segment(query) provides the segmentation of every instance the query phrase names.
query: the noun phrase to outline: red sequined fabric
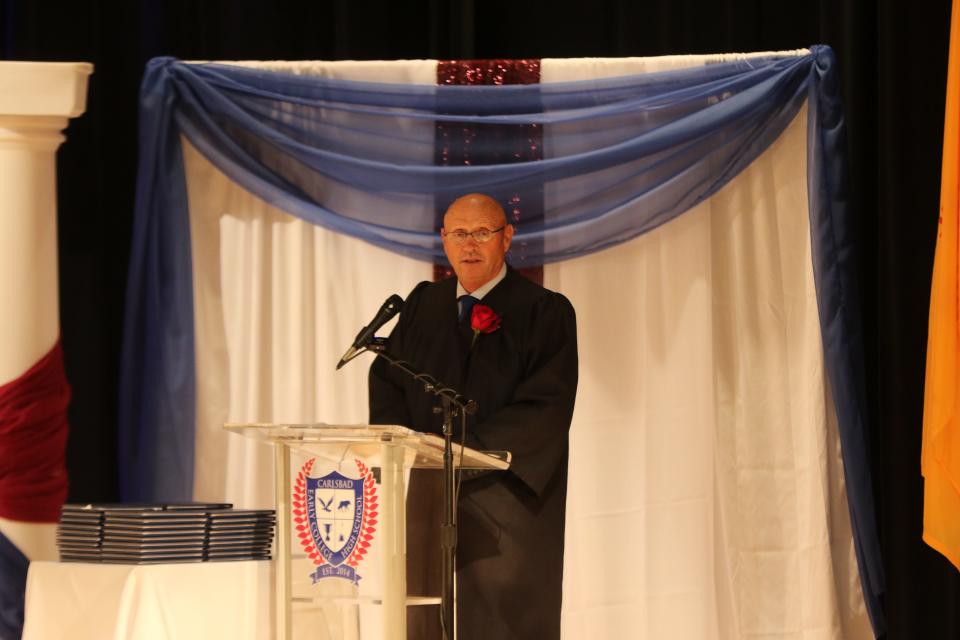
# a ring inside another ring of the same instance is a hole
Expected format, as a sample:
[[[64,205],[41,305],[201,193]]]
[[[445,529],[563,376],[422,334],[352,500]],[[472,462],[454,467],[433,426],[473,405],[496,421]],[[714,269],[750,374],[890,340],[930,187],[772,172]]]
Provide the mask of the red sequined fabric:
[[[435,163],[440,166],[502,164],[539,160],[543,158],[542,144],[543,138],[541,125],[457,125],[437,122]],[[437,68],[437,83],[443,85],[482,85],[535,84],[540,82],[540,59],[526,59],[522,60],[467,60],[439,61]],[[509,222],[519,229],[523,228],[526,220],[533,218],[542,219],[543,207],[543,189],[537,188],[511,194],[506,198],[501,198]],[[543,266],[525,266],[526,257],[531,248],[526,243],[514,241],[508,257],[511,264],[531,280],[543,284]],[[452,275],[452,269],[447,264],[436,264],[434,268],[434,280],[440,280]],[[442,226],[442,216],[450,202],[437,201],[437,230]]]
[[[58,521],[60,509],[67,496],[68,480],[65,462],[65,453],[68,431],[67,415],[70,393],[64,370],[62,349],[59,340],[51,351],[20,377],[0,387],[0,511],[0,517],[16,521],[53,523]]]
[[[439,61],[437,69],[437,84],[444,85],[494,85],[517,84],[538,84],[540,80],[540,59],[523,59],[521,60],[461,60]]]

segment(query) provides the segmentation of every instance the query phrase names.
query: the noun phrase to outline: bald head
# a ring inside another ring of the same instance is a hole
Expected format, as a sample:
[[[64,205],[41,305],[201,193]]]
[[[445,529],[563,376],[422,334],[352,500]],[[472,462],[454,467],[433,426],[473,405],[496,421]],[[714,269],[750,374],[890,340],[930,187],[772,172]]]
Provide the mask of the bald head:
[[[444,216],[443,239],[444,250],[460,282],[467,291],[471,292],[495,277],[503,266],[505,253],[509,248],[514,232],[513,227],[508,224],[504,210],[496,200],[484,194],[468,194],[455,200],[448,208]],[[457,231],[471,233],[482,229],[495,233],[487,242],[481,243],[471,236],[461,244],[455,241],[450,234]]]
[[[447,220],[452,215],[465,214],[473,217],[483,213],[495,224],[491,229],[497,228],[506,225],[506,217],[503,207],[493,198],[484,194],[474,193],[459,197],[448,207],[444,217],[444,227],[448,228]]]

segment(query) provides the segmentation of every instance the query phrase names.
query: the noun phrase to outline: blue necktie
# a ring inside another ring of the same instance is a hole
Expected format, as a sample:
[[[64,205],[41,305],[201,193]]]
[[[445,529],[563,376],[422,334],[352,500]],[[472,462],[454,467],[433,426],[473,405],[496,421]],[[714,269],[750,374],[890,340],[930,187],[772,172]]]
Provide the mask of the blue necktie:
[[[459,316],[459,322],[462,323],[464,319],[470,317],[471,312],[473,307],[479,300],[471,295],[463,295],[458,300],[460,305]]]

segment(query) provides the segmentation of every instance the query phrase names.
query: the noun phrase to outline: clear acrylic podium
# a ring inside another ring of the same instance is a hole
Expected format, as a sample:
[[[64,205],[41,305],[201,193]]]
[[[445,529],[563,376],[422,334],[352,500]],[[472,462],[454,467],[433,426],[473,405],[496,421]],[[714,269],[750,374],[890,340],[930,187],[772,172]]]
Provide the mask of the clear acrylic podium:
[[[444,438],[398,426],[365,425],[225,424],[227,431],[274,444],[277,524],[275,568],[275,624],[277,640],[292,639],[293,603],[306,601],[352,603],[364,602],[380,607],[384,640],[406,639],[406,606],[439,602],[439,598],[408,599],[406,583],[406,507],[405,472],[411,468],[443,469]],[[382,572],[376,594],[362,598],[343,585],[359,580],[357,563],[348,566],[357,553],[362,558],[369,539],[377,537]],[[296,545],[305,547],[297,562],[318,561],[314,585],[323,577],[341,589],[319,593],[300,587],[295,594],[291,568]],[[453,445],[454,461],[465,469],[503,470],[509,468],[509,454],[490,454]],[[376,504],[373,521],[362,517],[363,493]],[[293,483],[291,466],[295,458],[306,460]],[[341,548],[326,545],[320,539],[333,540],[349,541]],[[310,476],[323,470],[332,470],[324,477]],[[347,563],[342,555],[354,549]],[[373,529],[375,523],[375,534],[364,535]]]

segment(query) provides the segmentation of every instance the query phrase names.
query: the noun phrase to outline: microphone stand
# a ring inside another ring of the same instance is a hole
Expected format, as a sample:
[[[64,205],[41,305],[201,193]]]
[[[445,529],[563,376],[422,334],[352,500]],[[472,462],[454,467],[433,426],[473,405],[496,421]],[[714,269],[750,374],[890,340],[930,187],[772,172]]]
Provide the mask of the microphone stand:
[[[454,640],[456,635],[454,613],[455,557],[457,541],[455,471],[452,452],[453,418],[459,415],[471,415],[479,408],[476,402],[458,394],[455,390],[425,373],[419,373],[411,369],[409,363],[396,358],[386,351],[386,339],[374,337],[366,349],[375,353],[423,384],[425,392],[440,397],[441,407],[434,407],[434,413],[443,413],[443,426],[442,431],[444,439],[443,470],[443,511],[440,534],[442,559],[441,606],[441,624],[445,640]]]

